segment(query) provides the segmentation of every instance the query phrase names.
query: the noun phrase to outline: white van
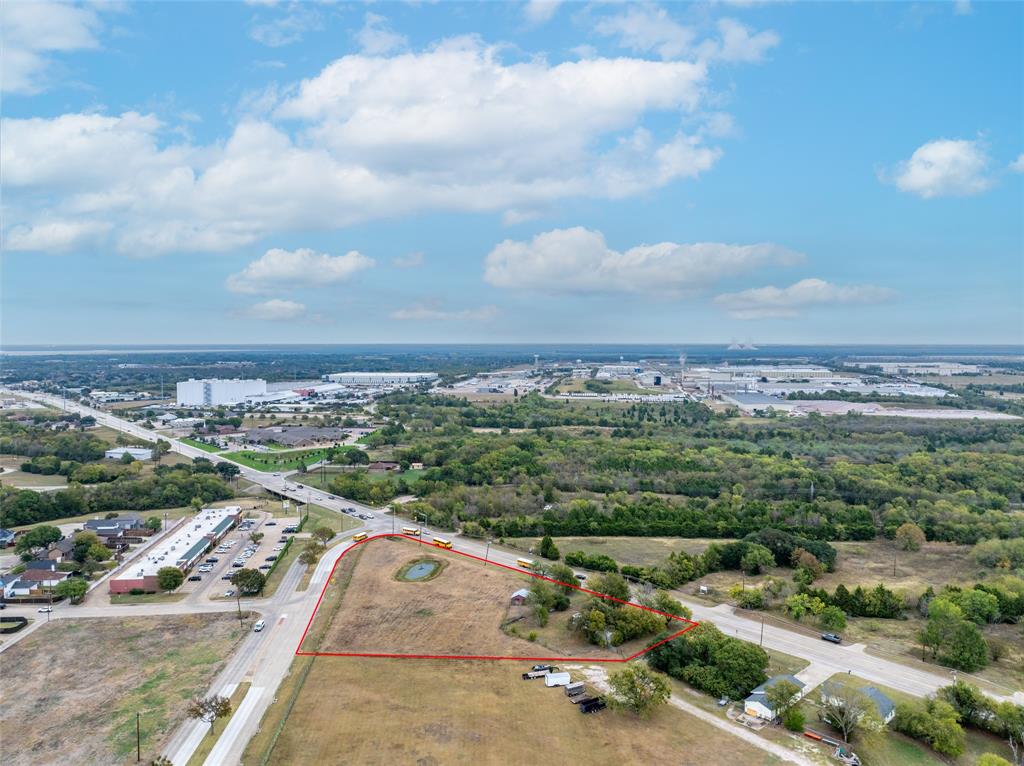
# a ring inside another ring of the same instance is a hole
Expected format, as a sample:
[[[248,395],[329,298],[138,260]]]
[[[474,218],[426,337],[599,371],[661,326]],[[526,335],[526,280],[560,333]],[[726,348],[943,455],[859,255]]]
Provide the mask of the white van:
[[[253,628],[254,632],[260,632],[264,629],[265,625],[265,620],[261,619],[254,623]]]

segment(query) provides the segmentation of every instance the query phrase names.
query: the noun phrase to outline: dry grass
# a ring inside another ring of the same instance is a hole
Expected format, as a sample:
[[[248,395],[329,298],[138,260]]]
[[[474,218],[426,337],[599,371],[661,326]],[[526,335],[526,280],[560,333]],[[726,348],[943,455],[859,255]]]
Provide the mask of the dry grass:
[[[431,553],[431,557],[446,566],[439,576],[424,582],[401,582],[394,575],[409,561],[423,556],[427,548],[407,541],[377,540],[366,544],[338,612],[326,632],[321,651],[491,655],[520,655],[530,647],[526,641],[506,635],[499,629],[508,612],[508,600],[513,591],[526,585],[526,578],[496,567],[487,567],[454,554]]]
[[[563,537],[554,539],[562,555],[574,551],[583,551],[589,554],[604,554],[612,557],[620,564],[647,566],[660,563],[666,559],[670,553],[681,551],[693,554],[702,553],[713,540],[700,538],[690,539],[671,537]],[[508,544],[527,550],[539,544],[541,538],[527,537],[507,539]]]
[[[778,763],[772,756],[677,709],[664,706],[646,720],[608,710],[592,716],[581,715],[559,689],[546,688],[539,682],[524,682],[518,677],[524,668],[511,663],[459,661],[396,660],[362,660],[355,658],[318,658],[291,710],[287,724],[265,764],[394,765],[580,763],[596,766],[648,763],[737,764],[752,766]],[[246,763],[259,763],[257,752]]]
[[[542,629],[530,607],[509,607],[509,598],[515,590],[528,586],[533,579],[500,567],[488,566],[455,554],[401,540],[374,540],[362,547],[358,565],[349,561],[350,554],[342,558],[336,576],[352,576],[334,620],[328,620],[322,608],[313,626],[325,633],[319,652],[363,652],[379,654],[422,654],[488,656],[572,656],[612,659],[632,654],[645,646],[643,638],[610,651],[590,644],[566,627],[572,610],[552,614],[548,625]],[[406,565],[425,556],[443,565],[442,572],[432,579],[419,582],[400,582],[395,575]],[[574,606],[584,602],[582,593],[573,596]],[[538,634],[536,643],[527,640],[531,632]]]
[[[916,597],[930,585],[937,591],[946,584],[972,584],[994,573],[974,563],[970,555],[971,547],[941,542],[928,542],[917,552],[902,551],[891,541],[880,539],[870,542],[833,542],[839,553],[836,572],[826,574],[814,585],[832,590],[841,582],[851,588],[856,585],[873,586],[880,582],[893,589],[902,590]],[[894,557],[896,565],[894,577],[893,570]]]
[[[0,719],[0,760],[7,766],[35,766],[41,763],[82,764],[115,764],[135,762],[135,714],[142,711],[142,750],[145,758],[155,757],[162,741],[184,718],[186,700],[205,690],[243,633],[232,615],[192,615],[167,617],[60,620],[43,627],[2,654],[3,715]]]

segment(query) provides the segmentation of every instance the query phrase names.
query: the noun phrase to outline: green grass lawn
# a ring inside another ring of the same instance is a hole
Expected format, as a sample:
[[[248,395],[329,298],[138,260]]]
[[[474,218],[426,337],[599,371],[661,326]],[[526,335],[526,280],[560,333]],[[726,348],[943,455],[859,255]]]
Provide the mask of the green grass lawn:
[[[326,491],[330,491],[330,483],[335,477],[352,469],[335,466],[328,466],[322,470],[318,468],[311,470],[307,473],[294,477],[302,483]],[[415,470],[410,470],[395,472],[373,472],[367,473],[367,478],[371,481],[384,481],[390,478],[401,478],[411,483],[420,478],[425,471],[421,469]]]
[[[110,603],[116,605],[149,604],[154,603],[169,603],[179,601],[185,598],[187,594],[180,592],[176,593],[147,593],[138,595],[124,594],[112,594],[110,597]]]
[[[218,453],[222,451],[219,447],[213,446],[191,438],[181,438],[179,441],[190,446],[212,453]]]
[[[299,450],[275,451],[264,453],[246,450],[226,453],[221,452],[222,456],[238,463],[257,470],[268,472],[286,471],[296,469],[303,463],[308,464],[316,462],[324,458],[327,450],[321,449],[313,449],[311,450]]]

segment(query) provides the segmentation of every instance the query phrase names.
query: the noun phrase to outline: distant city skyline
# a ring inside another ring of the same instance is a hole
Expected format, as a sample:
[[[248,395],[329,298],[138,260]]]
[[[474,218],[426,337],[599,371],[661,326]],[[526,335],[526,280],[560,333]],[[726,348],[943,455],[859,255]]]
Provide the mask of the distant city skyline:
[[[3,196],[1,344],[503,343],[1016,344],[1024,341],[1024,7],[1015,3],[617,4],[554,2],[331,5],[293,2],[101,4],[5,3],[0,10],[4,30],[0,175]]]

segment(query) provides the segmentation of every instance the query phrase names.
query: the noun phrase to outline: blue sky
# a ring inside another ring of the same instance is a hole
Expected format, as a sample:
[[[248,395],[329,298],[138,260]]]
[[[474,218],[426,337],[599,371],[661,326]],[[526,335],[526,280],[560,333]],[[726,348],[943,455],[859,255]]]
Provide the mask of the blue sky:
[[[167,3],[83,5],[14,2],[1,8],[4,44],[0,179],[3,188],[2,343],[587,342],[1014,343],[1024,341],[1024,59],[1024,6],[1014,3],[483,3]]]

